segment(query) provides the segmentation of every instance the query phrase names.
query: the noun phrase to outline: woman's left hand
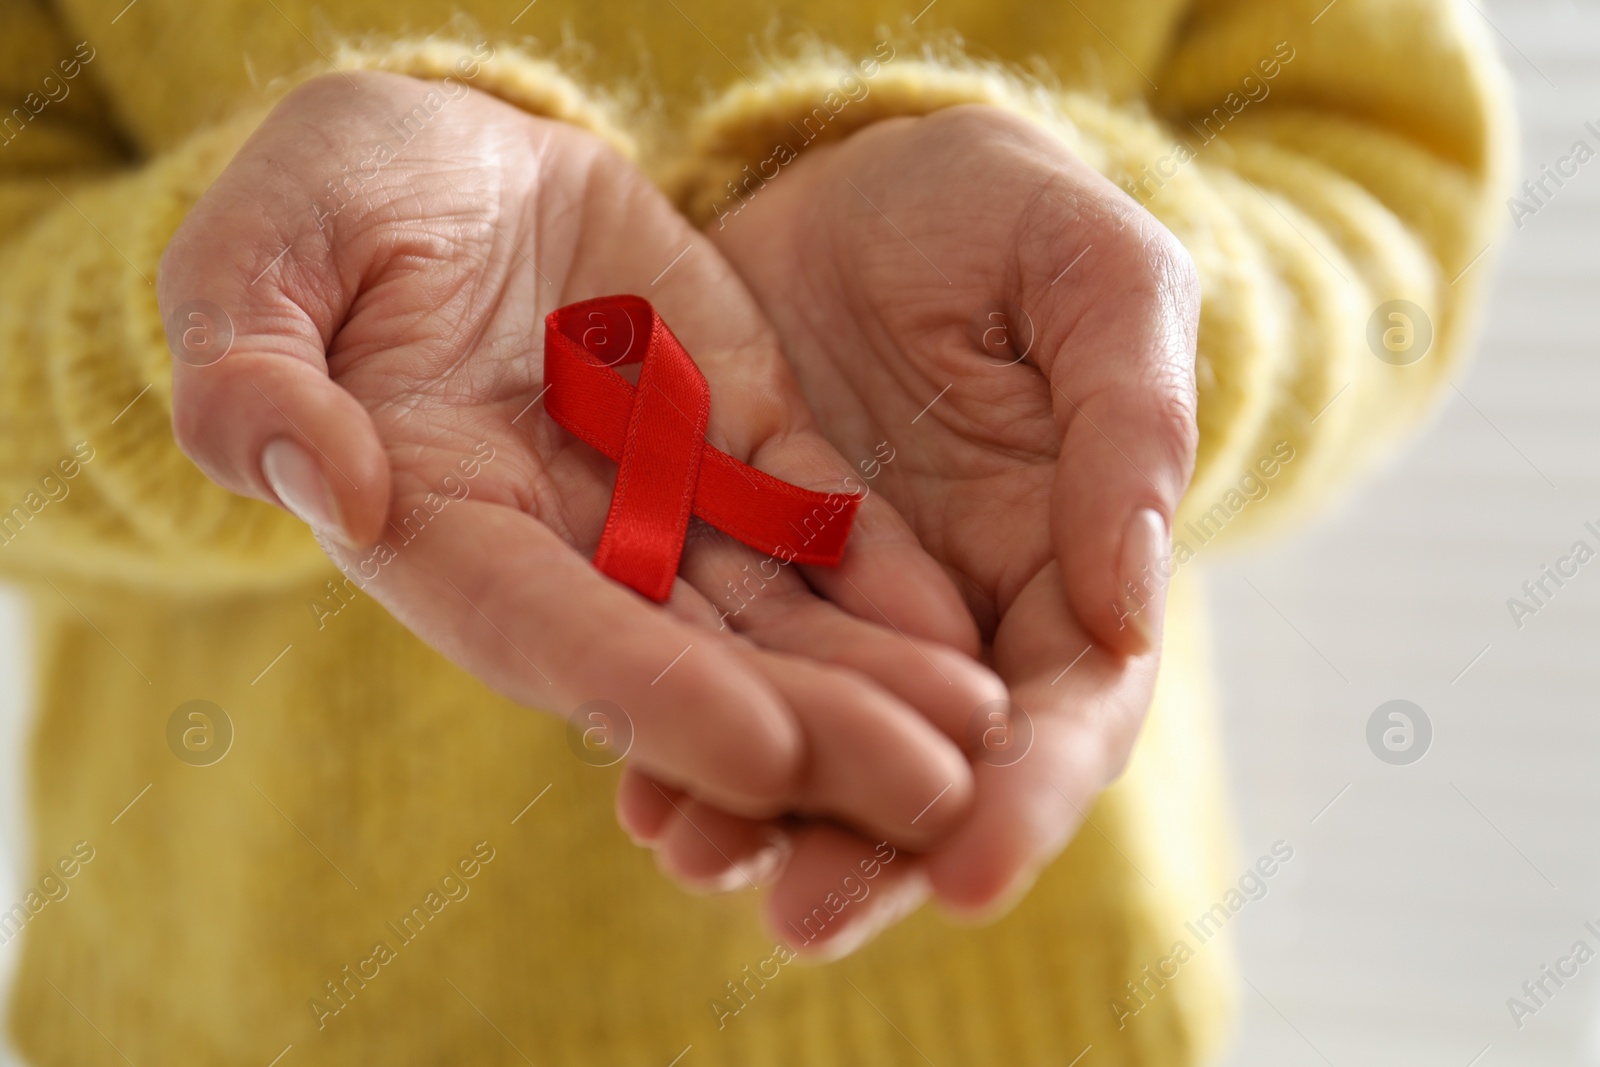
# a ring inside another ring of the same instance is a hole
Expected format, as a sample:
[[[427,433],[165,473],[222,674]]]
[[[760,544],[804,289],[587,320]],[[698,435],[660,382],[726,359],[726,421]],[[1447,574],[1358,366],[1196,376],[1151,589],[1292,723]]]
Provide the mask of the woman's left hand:
[[[937,724],[968,746],[978,786],[973,812],[951,839],[923,857],[898,856],[878,873],[876,904],[845,910],[821,937],[804,925],[832,890],[873,855],[873,842],[824,823],[788,825],[789,857],[769,902],[769,921],[798,949],[840,955],[932,893],[950,910],[989,916],[1008,907],[1067,843],[1094,797],[1125,764],[1151,698],[1158,659],[1172,518],[1192,471],[1196,443],[1194,362],[1200,293],[1189,256],[1166,229],[1045,130],[997,109],[972,106],[876,124],[838,144],[809,149],[711,233],[776,328],[824,433],[843,453],[868,455],[885,440],[896,454],[874,483],[965,592],[992,661],[1021,711],[1010,721],[977,707],[966,721]],[[704,885],[743,884],[729,869],[776,831],[676,798],[631,771],[618,796],[623,822],[638,839],[655,844],[666,870]]]

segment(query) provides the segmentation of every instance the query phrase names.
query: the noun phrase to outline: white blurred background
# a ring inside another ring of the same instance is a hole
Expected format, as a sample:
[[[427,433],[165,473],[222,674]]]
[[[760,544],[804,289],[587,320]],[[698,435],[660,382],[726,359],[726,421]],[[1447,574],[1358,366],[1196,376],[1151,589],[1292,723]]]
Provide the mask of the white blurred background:
[[[1518,1028],[1506,1003],[1522,989],[1581,939],[1600,950],[1583,921],[1600,921],[1600,562],[1587,565],[1518,631],[1506,601],[1581,538],[1600,548],[1582,524],[1600,517],[1600,162],[1596,159],[1494,252],[1494,277],[1478,351],[1422,437],[1332,515],[1286,543],[1212,569],[1209,573],[1230,768],[1243,854],[1254,858],[1282,837],[1297,850],[1264,899],[1232,920],[1241,953],[1241,1030],[1228,1066],[1535,1067],[1600,1063],[1600,958],[1584,966]],[[1502,49],[1517,87],[1526,175],[1567,154],[1579,137],[1600,148],[1584,121],[1600,124],[1600,5],[1562,0],[1471,0]],[[1366,746],[1365,724],[1377,705],[1396,697],[1414,701],[1433,722],[1432,749],[1413,766],[1386,766]]]
[[[1582,536],[1584,521],[1600,522],[1600,367],[1594,333],[1600,314],[1600,160],[1594,161],[1493,254],[1495,278],[1478,355],[1421,439],[1330,517],[1283,545],[1211,569],[1219,677],[1243,856],[1258,856],[1280,837],[1295,846],[1295,858],[1270,883],[1270,894],[1230,922],[1241,950],[1240,1033],[1227,1067],[1364,1064],[1368,1067],[1569,1067],[1600,1062],[1600,958],[1587,964],[1518,1029],[1505,1002],[1581,938],[1600,951],[1584,920],[1600,925],[1600,713],[1600,559],[1589,565],[1518,631],[1505,602]],[[1502,47],[1518,87],[1527,173],[1565,154],[1590,119],[1600,126],[1600,7],[1563,0],[1472,0]],[[0,752],[10,757],[0,772],[0,901],[20,893],[22,781],[15,765],[29,693],[27,636],[14,600],[0,593]],[[1409,767],[1382,764],[1366,746],[1366,721],[1378,704],[1397,697],[1416,702],[1435,730],[1427,756]],[[0,949],[0,984],[14,962],[16,943]]]

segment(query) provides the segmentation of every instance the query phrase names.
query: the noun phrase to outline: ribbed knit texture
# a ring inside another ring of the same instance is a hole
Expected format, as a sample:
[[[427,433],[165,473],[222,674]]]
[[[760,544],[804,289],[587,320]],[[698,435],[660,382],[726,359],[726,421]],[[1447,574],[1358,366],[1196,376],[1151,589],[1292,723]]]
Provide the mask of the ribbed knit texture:
[[[153,283],[161,250],[184,214],[283,90],[327,63],[440,76],[479,39],[496,50],[473,84],[530,111],[585,125],[649,166],[697,219],[745,165],[762,159],[890,29],[895,54],[827,127],[828,138],[883,118],[978,100],[1030,116],[1139,198],[1191,249],[1202,276],[1200,463],[1180,524],[1208,512],[1280,440],[1295,451],[1262,499],[1237,512],[1224,537],[1304,513],[1394,444],[1453,372],[1479,284],[1510,149],[1502,77],[1474,13],[1441,0],[1079,0],[1074,4],[942,0],[921,12],[882,0],[806,0],[780,9],[733,0],[464,3],[388,0],[181,3],[177,0],[41,0],[0,13],[0,102],[19,105],[86,40],[94,58],[0,150],[0,508],[28,513],[0,553],[0,569],[29,588],[39,635],[38,719],[32,746],[33,867],[41,873],[83,839],[96,856],[28,925],[8,1023],[21,1051],[40,1065],[267,1065],[349,1064],[670,1064],[794,1064],[1067,1064],[1092,1044],[1084,1066],[1198,1064],[1220,1045],[1232,1000],[1226,936],[1200,945],[1186,929],[1244,871],[1225,826],[1199,604],[1187,568],[1174,587],[1158,699],[1127,774],[1100,799],[1083,831],[1014,914],[987,929],[958,928],[925,911],[837,966],[786,965],[719,1029],[712,1002],[773,953],[748,895],[692,899],[664,881],[613,824],[614,775],[573,759],[557,719],[512,706],[441,660],[361,595],[343,609],[324,584],[336,576],[298,522],[211,486],[176,449],[170,433],[170,375]],[[1372,309],[1397,296],[1425,307],[1437,333],[1433,353],[1409,368],[1377,361],[1365,338]],[[219,703],[236,726],[232,751],[210,768],[179,763],[164,740],[169,715],[191,698]],[[389,929],[478,846],[494,856],[409,944]],[[1124,1028],[1108,1004],[1183,939],[1197,952]],[[398,951],[322,1030],[310,1005],[383,939]],[[38,490],[80,441],[92,451],[58,501]],[[1291,49],[1259,101],[1236,104],[1282,41]],[[1147,178],[1180,137],[1201,147],[1169,177]],[[1215,140],[1196,133],[1220,106],[1228,116]]]

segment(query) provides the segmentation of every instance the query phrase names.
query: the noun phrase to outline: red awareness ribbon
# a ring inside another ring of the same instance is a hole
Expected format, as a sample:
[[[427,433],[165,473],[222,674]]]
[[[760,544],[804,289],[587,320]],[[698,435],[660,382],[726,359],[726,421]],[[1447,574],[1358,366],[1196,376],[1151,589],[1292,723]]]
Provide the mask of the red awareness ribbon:
[[[612,499],[594,562],[597,569],[659,603],[669,598],[681,557],[691,513],[747,545],[784,562],[831,566],[839,564],[860,498],[852,495],[819,493],[794,486],[736,460],[704,440],[710,412],[710,389],[698,367],[647,300],[633,294],[590,299],[555,310],[546,317],[545,351],[546,409],[559,425],[620,465]],[[636,388],[615,367],[642,363]]]

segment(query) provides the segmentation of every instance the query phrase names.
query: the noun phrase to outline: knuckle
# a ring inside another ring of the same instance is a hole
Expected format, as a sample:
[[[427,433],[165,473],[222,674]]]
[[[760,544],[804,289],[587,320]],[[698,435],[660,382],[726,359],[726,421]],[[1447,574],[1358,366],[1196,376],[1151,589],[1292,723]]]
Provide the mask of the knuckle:
[[[1176,500],[1189,485],[1189,478],[1194,475],[1195,451],[1200,441],[1200,432],[1194,418],[1194,406],[1167,398],[1160,409],[1163,429],[1162,440],[1168,463],[1179,481],[1173,487],[1174,498],[1172,502],[1176,507]]]
[[[1198,444],[1199,433],[1196,415],[1196,405],[1192,389],[1161,388],[1158,393],[1154,411],[1156,429],[1174,467],[1187,472],[1192,466]]]
[[[1200,295],[1200,281],[1198,269],[1188,248],[1165,226],[1152,219],[1156,228],[1153,256],[1170,288],[1189,302],[1198,303]]]
[[[1191,344],[1197,327],[1201,298],[1201,287],[1198,269],[1190,252],[1174,234],[1158,221],[1150,217],[1146,242],[1148,270],[1151,282],[1170,315],[1184,326]]]

